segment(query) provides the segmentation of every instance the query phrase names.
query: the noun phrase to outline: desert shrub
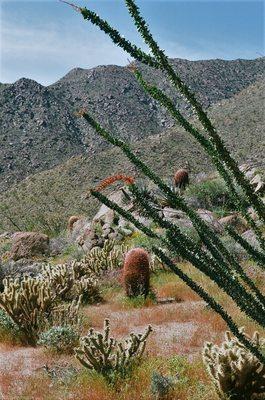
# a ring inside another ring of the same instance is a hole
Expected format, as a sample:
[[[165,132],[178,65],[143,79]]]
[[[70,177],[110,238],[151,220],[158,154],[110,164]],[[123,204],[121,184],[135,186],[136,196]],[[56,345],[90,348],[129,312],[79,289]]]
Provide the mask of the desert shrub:
[[[129,237],[125,239],[126,246],[127,244],[129,248],[133,248],[136,247],[136,248],[140,247],[146,249],[148,252],[152,250],[152,247],[156,245],[160,245],[159,241],[157,239],[151,238],[147,236],[140,232],[136,231]]]
[[[41,334],[38,341],[38,345],[46,347],[49,350],[58,353],[66,353],[70,354],[74,352],[74,347],[78,345],[79,335],[78,331],[74,327],[69,325],[63,326],[55,326],[51,328],[47,331],[42,333]]]
[[[60,259],[71,260],[75,260],[80,261],[84,256],[84,252],[80,246],[79,247],[76,243],[66,244],[65,247],[61,250],[63,251],[58,252]],[[60,236],[56,239],[59,241],[60,240]],[[64,240],[66,239],[62,236],[61,239]]]
[[[185,226],[179,226],[181,232],[191,238],[194,242],[198,244],[201,243],[201,240],[196,230],[193,226],[189,227]]]
[[[127,309],[136,308],[140,308],[149,306],[153,305],[157,303],[157,297],[155,292],[151,288],[147,296],[143,295],[139,295],[134,297],[123,296],[119,299],[123,307]]]
[[[198,208],[202,208],[212,210],[217,207],[221,207],[227,209],[233,209],[233,202],[228,188],[223,180],[219,178],[215,178],[215,179],[204,181],[190,185],[186,191],[185,197],[189,198],[195,198],[196,203]]]
[[[149,292],[150,282],[150,262],[148,253],[144,249],[138,248],[134,248],[127,253],[125,257],[123,269],[123,283],[127,297],[135,297],[141,295],[147,296]]]
[[[0,309],[0,341],[7,341],[16,342],[21,340],[21,333],[17,324],[15,324],[11,317],[1,308]]]
[[[6,330],[9,331],[15,330],[13,331],[18,331],[18,327],[13,321],[7,313],[1,308],[0,309],[0,329]]]
[[[0,240],[0,257],[4,256],[3,255],[11,250],[11,240]]]
[[[227,235],[221,237],[221,241],[230,252],[232,254],[236,257],[237,260],[242,260],[247,258],[248,256],[246,251],[240,246],[237,243],[234,239]]]
[[[231,336],[230,332],[226,332],[225,341],[219,346],[210,343],[206,343],[203,350],[203,360],[220,399],[241,400],[250,400],[258,398],[264,399],[265,391],[265,365],[260,362],[254,355],[241,344],[237,338]],[[250,340],[259,348],[264,350],[265,344],[265,339],[261,339],[256,331]]]
[[[75,349],[76,356],[83,366],[90,370],[93,370],[102,375],[103,375],[108,382],[113,382],[118,378],[124,378],[131,372],[133,365],[136,365],[142,358],[146,345],[147,338],[153,329],[149,326],[144,334],[136,334],[132,332],[129,337],[123,341],[118,341],[110,336],[110,327],[109,320],[105,318],[103,333],[97,332],[92,328],[88,332],[87,336],[81,338],[79,347]]]
[[[58,364],[50,366],[46,364],[43,368],[47,375],[50,379],[52,382],[52,386],[60,384],[60,387],[65,386],[69,387],[69,384],[76,384],[76,380],[78,377],[78,371],[75,366],[69,365],[68,365],[64,363],[63,365]]]
[[[151,378],[151,382],[150,386],[151,392],[154,398],[154,399],[158,400],[163,399],[168,395],[173,388],[174,386],[174,381],[172,377],[165,376],[155,371],[152,375]]]

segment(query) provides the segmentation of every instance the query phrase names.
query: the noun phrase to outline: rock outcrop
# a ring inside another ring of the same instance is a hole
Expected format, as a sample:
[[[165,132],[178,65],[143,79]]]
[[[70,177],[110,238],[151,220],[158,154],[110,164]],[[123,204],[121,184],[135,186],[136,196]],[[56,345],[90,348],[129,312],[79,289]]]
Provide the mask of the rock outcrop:
[[[24,259],[36,257],[46,255],[48,255],[50,250],[49,245],[49,237],[45,234],[34,232],[18,232],[13,235],[12,240],[12,245],[10,257],[15,261],[20,259]]]

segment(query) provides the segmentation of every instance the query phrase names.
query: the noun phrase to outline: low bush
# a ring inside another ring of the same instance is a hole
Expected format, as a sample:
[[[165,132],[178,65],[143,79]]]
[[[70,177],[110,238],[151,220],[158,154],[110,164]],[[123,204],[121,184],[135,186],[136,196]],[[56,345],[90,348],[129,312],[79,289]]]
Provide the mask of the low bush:
[[[214,210],[216,207],[231,210],[229,209],[233,209],[233,204],[231,196],[227,187],[224,181],[219,178],[209,180],[193,184],[188,187],[185,193],[185,197],[188,199],[193,199],[194,205],[196,205],[196,208],[201,208],[210,210]]]
[[[136,248],[140,247],[146,249],[147,251],[151,251],[152,247],[156,245],[159,245],[160,247],[160,244],[157,239],[150,238],[142,233],[137,231],[136,231],[129,237],[125,239],[125,243],[128,247],[129,248]]]
[[[129,309],[146,307],[151,306],[157,303],[157,299],[156,294],[153,290],[150,290],[148,295],[147,296],[143,295],[140,295],[133,297],[124,296],[124,295],[120,297],[120,302],[124,308]]]
[[[151,384],[150,386],[151,392],[155,400],[160,400],[165,399],[173,388],[174,386],[174,379],[171,377],[165,376],[155,371],[152,375],[151,378]]]
[[[21,332],[20,331],[18,325],[14,323],[14,322],[8,314],[1,308],[0,309],[0,342],[7,342],[16,343],[20,341]]]
[[[78,345],[79,338],[79,334],[76,329],[72,326],[67,325],[65,326],[55,326],[45,332],[41,333],[38,341],[38,345],[44,346],[49,350],[53,352],[60,353],[66,353],[70,354],[74,352],[74,348]]]
[[[235,241],[231,236],[225,235],[226,236],[222,236],[221,239],[222,242],[228,250],[236,259],[240,261],[246,259],[247,259],[248,256],[246,251],[237,243]]]

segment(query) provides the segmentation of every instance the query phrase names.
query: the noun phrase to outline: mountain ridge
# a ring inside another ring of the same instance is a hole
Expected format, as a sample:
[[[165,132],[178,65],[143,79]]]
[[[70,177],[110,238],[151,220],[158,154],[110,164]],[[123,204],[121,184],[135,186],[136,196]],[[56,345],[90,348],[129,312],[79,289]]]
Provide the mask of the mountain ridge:
[[[174,125],[173,121],[161,107],[143,91],[127,67],[113,66],[100,66],[89,70],[80,68],[74,69],[52,85],[43,86],[35,81],[23,78],[12,84],[0,85],[0,187],[5,190],[29,176],[61,164],[71,157],[84,154],[91,157],[107,147],[106,145],[82,119],[77,119],[74,112],[84,107],[108,129],[112,130],[120,137],[131,143],[162,132]],[[231,61],[217,60],[202,61],[170,60],[183,79],[191,86],[206,108],[224,99],[229,98],[265,75],[265,57],[253,60],[235,60]],[[166,90],[173,98],[183,113],[191,114],[189,107],[177,96],[168,83],[155,71],[142,65],[138,65],[147,80]]]
[[[98,206],[97,202],[92,198],[85,200],[84,195],[90,187],[96,186],[100,180],[116,173],[124,173],[140,177],[134,166],[131,165],[118,148],[110,147],[100,152],[89,155],[80,155],[70,158],[60,165],[48,170],[34,174],[0,195],[0,213],[1,217],[0,230],[11,230],[13,225],[8,222],[9,217],[15,218],[21,225],[23,229],[37,229],[40,221],[46,220],[49,225],[54,219],[63,229],[69,215],[82,214],[92,216]],[[255,160],[256,165],[265,170],[265,134],[264,130],[265,122],[264,108],[265,100],[265,78],[249,86],[230,99],[226,99],[212,106],[208,111],[209,115],[232,154],[241,163],[249,160]],[[188,160],[192,169],[191,182],[195,174],[208,172],[214,169],[210,162],[193,138],[177,125],[167,130],[143,139],[132,144],[134,151],[152,168],[163,178],[170,178],[176,169],[182,166]],[[197,120],[192,120],[193,123],[198,124]]]

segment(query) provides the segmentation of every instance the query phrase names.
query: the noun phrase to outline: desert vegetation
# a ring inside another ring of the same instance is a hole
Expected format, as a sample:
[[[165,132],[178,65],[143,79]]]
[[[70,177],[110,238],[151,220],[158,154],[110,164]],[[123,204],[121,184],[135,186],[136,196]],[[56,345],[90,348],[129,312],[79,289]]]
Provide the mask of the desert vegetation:
[[[54,213],[53,207],[38,200],[35,216],[17,220],[7,203],[3,203],[0,212],[17,233],[4,232],[0,238],[0,396],[8,400],[27,399],[154,400],[263,400],[265,395],[265,327],[264,269],[265,265],[265,208],[262,172],[244,165],[239,166],[201,105],[154,39],[134,0],[124,0],[135,26],[150,50],[147,54],[124,37],[106,21],[89,9],[69,4],[85,19],[103,31],[135,60],[128,67],[128,71],[148,95],[166,111],[208,158],[217,171],[199,176],[192,182],[188,164],[175,168],[169,176],[159,175],[157,170],[143,161],[137,151],[106,128],[83,108],[77,115],[104,140],[118,149],[141,174],[134,174],[130,168],[101,179],[92,187],[84,189],[82,206],[66,219]],[[189,106],[188,116],[176,106],[172,95],[149,81],[139,63],[159,71]],[[86,216],[86,203],[100,200],[101,206],[93,219]],[[48,207],[51,218],[41,218],[43,208]],[[40,229],[47,234],[23,231],[21,223],[31,231]],[[60,204],[60,197],[51,190],[55,203]],[[111,170],[117,168],[112,159]]]
[[[71,300],[63,301],[60,292],[53,314],[42,312],[38,327],[33,330],[39,335],[33,346],[24,344],[29,342],[24,338],[31,338],[24,329],[24,319],[14,321],[13,315],[8,315],[4,306],[0,315],[1,353],[1,390],[6,398],[57,398],[63,394],[67,398],[76,397],[86,399],[89,393],[91,399],[116,399],[118,395],[123,399],[139,398],[144,399],[164,398],[169,399],[212,399],[225,398],[226,392],[219,390],[216,375],[220,368],[216,365],[218,352],[230,351],[224,340],[227,324],[215,313],[171,271],[160,264],[150,272],[150,295],[127,296],[122,280],[123,274],[118,264],[116,273],[111,269],[102,273],[98,286],[101,297],[95,303],[75,304],[74,313],[69,312],[73,306]],[[230,301],[225,293],[219,293],[217,285],[197,271],[191,264],[180,260],[180,267],[202,286],[207,286],[212,294],[217,297],[223,306],[227,304],[229,313],[248,334],[253,335],[253,343],[263,342],[255,332],[259,329],[258,324],[248,318]],[[263,390],[264,374],[261,363],[237,340],[227,336],[232,341],[234,352],[244,359],[244,368],[252,368],[259,373],[260,379],[257,383],[259,390]],[[251,274],[258,287],[262,288],[260,270],[251,263]],[[223,362],[240,372],[242,370],[227,355]],[[137,235],[133,235],[126,240],[128,248],[134,244]],[[225,377],[229,380],[228,365],[224,364]],[[47,385],[47,392],[43,396],[42,385]],[[244,266],[247,271],[250,267],[249,262],[245,262]],[[139,242],[142,234],[137,232]]]

